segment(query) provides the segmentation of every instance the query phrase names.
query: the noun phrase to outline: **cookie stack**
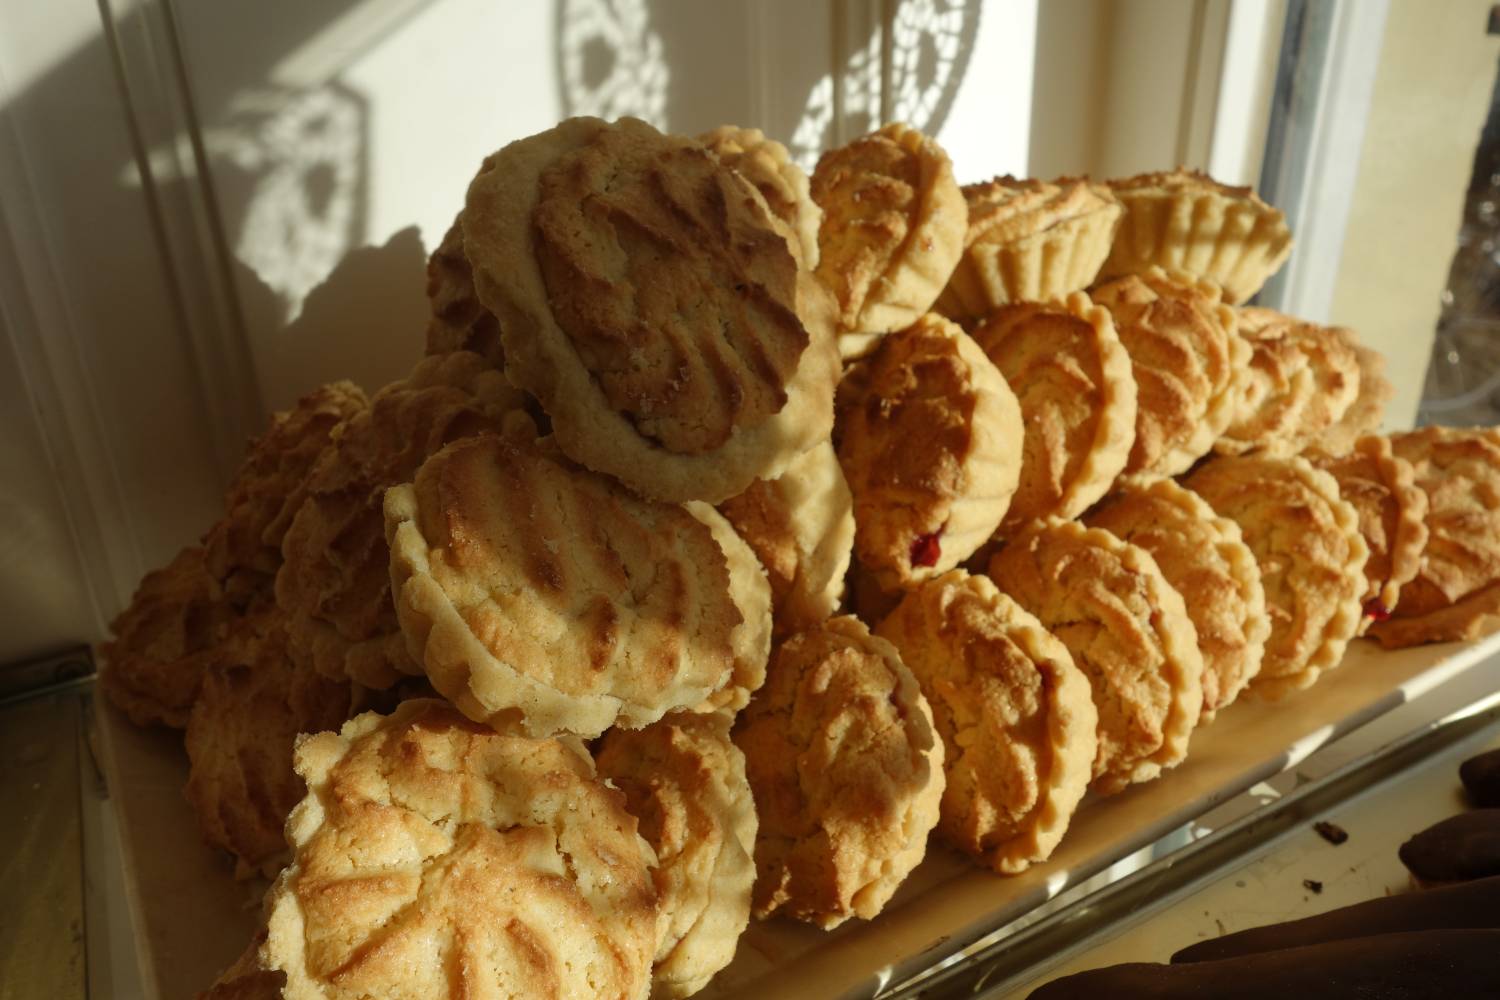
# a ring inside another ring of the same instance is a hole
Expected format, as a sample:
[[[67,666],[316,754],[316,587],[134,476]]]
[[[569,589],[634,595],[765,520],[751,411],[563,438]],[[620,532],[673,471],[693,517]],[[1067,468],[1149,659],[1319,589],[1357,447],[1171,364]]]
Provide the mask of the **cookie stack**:
[[[262,933],[209,995],[688,996],[728,963],[750,917],[786,916],[825,928],[877,915],[924,856],[931,833],[997,871],[1012,874],[1049,857],[1087,790],[1106,795],[1157,778],[1190,754],[1192,732],[1244,694],[1275,699],[1313,684],[1366,628],[1388,645],[1472,636],[1490,627],[1500,583],[1500,435],[1440,428],[1375,438],[1387,389],[1377,357],[1347,332],[1244,306],[1291,248],[1283,217],[1252,194],[1182,170],[1115,182],[1014,180],[960,187],[944,150],[915,130],[892,124],[825,155],[809,179],[760,131],[723,127],[693,140],[628,120],[572,119],[488,156],[428,268],[427,355],[407,377],[368,396],[343,382],[311,392],[252,444],[215,527],[143,584],[104,648],[104,689],[136,722],[187,728],[190,798],[208,842],[231,853],[241,875],[273,875]]]

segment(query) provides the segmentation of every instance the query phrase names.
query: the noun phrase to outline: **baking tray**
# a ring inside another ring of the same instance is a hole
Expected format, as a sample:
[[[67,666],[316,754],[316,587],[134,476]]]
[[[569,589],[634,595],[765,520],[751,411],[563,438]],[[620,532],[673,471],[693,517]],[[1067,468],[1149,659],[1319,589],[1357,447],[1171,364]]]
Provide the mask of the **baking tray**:
[[[1315,687],[1276,705],[1245,701],[1222,712],[1216,722],[1195,734],[1188,761],[1161,779],[1112,797],[1086,800],[1052,861],[1013,878],[997,876],[936,845],[878,918],[825,932],[784,920],[754,923],[741,940],[735,960],[701,995],[707,997],[870,997],[944,962],[1068,888],[1102,871],[1257,783],[1298,764],[1321,746],[1443,684],[1500,650],[1500,635],[1474,643],[1441,645],[1387,652],[1364,640],[1352,644],[1341,667],[1325,675]],[[179,733],[134,728],[117,712],[104,705],[99,717],[102,757],[119,817],[146,995],[175,1000],[194,995],[240,952],[254,930],[263,883],[236,883],[228,859],[202,844],[183,792],[187,765]]]

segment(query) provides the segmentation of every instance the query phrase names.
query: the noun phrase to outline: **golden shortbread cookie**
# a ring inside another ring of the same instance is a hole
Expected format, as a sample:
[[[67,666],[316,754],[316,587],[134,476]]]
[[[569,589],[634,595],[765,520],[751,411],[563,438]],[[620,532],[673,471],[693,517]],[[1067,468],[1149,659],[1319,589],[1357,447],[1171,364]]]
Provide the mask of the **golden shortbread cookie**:
[[[515,724],[536,736],[565,732],[595,737],[613,725],[645,726],[672,709],[695,706],[729,682],[735,657],[734,630],[742,622],[722,549],[710,528],[679,505],[641,499],[607,477],[582,469],[545,443],[487,434],[449,446],[422,465],[413,481],[386,492],[385,516],[395,608],[412,658],[421,665],[436,688],[470,718],[500,726]],[[769,590],[764,588],[763,629],[769,633]]]
[[[1060,178],[1051,182],[1006,176],[961,188],[967,205],[968,223],[963,254],[934,308],[955,319],[975,319],[1000,306],[1021,301],[1036,302],[1060,299],[1093,283],[1108,253],[1123,209],[1108,188],[1081,178]]]
[[[1359,374],[1357,395],[1342,416],[1325,431],[1314,446],[1330,455],[1340,455],[1351,451],[1359,439],[1378,432],[1384,419],[1386,405],[1394,395],[1394,387],[1385,375],[1386,359],[1381,353],[1354,342],[1353,347]]]
[[[284,973],[263,968],[261,952],[268,933],[262,927],[241,955],[226,969],[209,989],[198,994],[197,1000],[282,1000],[286,977]]]
[[[1136,430],[1136,387],[1129,356],[1117,335],[1109,311],[1094,305],[1083,292],[1074,292],[1065,302],[1012,304],[993,312],[974,329],[973,337],[1016,393],[1025,430],[1018,486],[998,532],[1007,537],[1031,521],[1050,516],[1072,519],[1101,499],[1127,465]]]
[[[1237,372],[1246,363],[1250,351],[1237,333],[1235,312],[1223,303],[1217,286],[1182,273],[1153,268],[1140,275],[1128,275],[1093,289],[1093,301],[1111,311],[1118,337],[1130,356],[1137,389],[1137,428],[1126,472],[1160,477],[1180,474],[1209,451],[1237,415]]]
[[[840,389],[836,450],[854,500],[856,557],[889,590],[904,588],[953,568],[986,542],[1002,521],[1019,478],[1023,435],[1019,405],[1004,378],[975,342],[954,323],[930,313],[909,328],[884,338],[873,356],[853,367]]]
[[[741,619],[730,634],[733,663],[727,684],[712,693],[696,708],[699,712],[726,710],[732,714],[742,710],[764,681],[773,635],[773,598],[768,576],[749,544],[740,536],[731,522],[714,508],[701,502],[693,501],[682,505],[692,516],[708,527],[724,558],[729,580],[729,595]]]
[[[1091,788],[1108,795],[1132,784],[1151,780],[1186,758],[1189,740],[1201,714],[1203,661],[1182,597],[1167,581],[1148,552],[1101,529],[1087,529],[1076,522],[1053,519],[1041,522],[1008,543],[990,562],[988,576],[1062,641],[1090,682],[1100,726]]]
[[[1089,784],[1097,748],[1098,717],[1088,681],[1062,643],[987,578],[955,570],[911,590],[876,632],[893,643],[918,681],[932,709],[935,725],[944,745],[946,784],[937,831],[950,843],[976,857],[999,873],[1014,874],[1047,859],[1065,834],[1074,811]]]
[[[101,645],[101,684],[110,701],[139,726],[158,725],[185,728],[205,671],[221,653],[218,644],[235,613],[215,579],[207,572],[201,547],[188,547],[179,552],[167,566],[149,573],[140,582],[129,605],[109,624],[113,637]]]
[[[595,755],[599,774],[624,793],[629,811],[639,820],[641,834],[656,852],[657,864],[652,873],[658,893],[661,920],[653,976],[653,997],[684,997],[697,992],[734,957],[738,939],[747,926],[756,871],[753,855],[758,821],[742,755],[729,736],[731,718],[723,712],[706,713],[674,713],[641,730],[612,729],[601,741]]]
[[[1353,332],[1343,328],[1322,327],[1264,308],[1248,307],[1237,310],[1240,335],[1250,347],[1249,364],[1243,368],[1238,387],[1237,416],[1214,447],[1220,454],[1256,453],[1275,456],[1298,454],[1314,445],[1333,450],[1324,440],[1351,409],[1360,395],[1361,362]],[[1367,414],[1353,418],[1367,423]],[[1376,395],[1385,390],[1375,386]]]
[[[498,319],[479,300],[475,287],[472,269],[465,254],[460,216],[456,218],[428,260],[426,272],[426,293],[431,310],[426,330],[426,354],[435,355],[467,350],[483,356],[495,367],[504,370],[504,355]]]
[[[962,256],[967,225],[967,208],[947,154],[933,140],[906,125],[893,123],[822,155],[811,178],[811,195],[824,214],[819,236],[820,258],[817,276],[832,293],[837,305],[840,353],[847,359],[866,355],[885,334],[909,326],[931,308]]]
[[[351,382],[341,381],[324,385],[303,396],[291,409],[273,415],[269,429],[251,442],[224,499],[225,515],[203,536],[204,564],[230,597],[242,606],[256,595],[268,591],[281,562],[281,542],[305,494],[305,483],[338,426],[368,406],[364,392]]]
[[[512,143],[489,157],[469,188],[462,220],[465,247],[480,299],[500,319],[507,378],[539,400],[562,452],[583,466],[614,476],[643,495],[664,500],[717,502],[741,492],[755,479],[778,476],[791,461],[828,435],[838,363],[829,296],[793,256],[783,226],[751,184],[692,139],[661,134],[643,121],[574,118],[540,134]]]
[[[294,765],[309,789],[286,823],[294,860],[267,893],[268,937],[261,954],[262,966],[287,974],[286,1000],[363,1000],[374,997],[643,998],[648,990],[658,913],[649,869],[655,860],[621,794],[596,776],[592,760],[578,741],[501,734],[472,722],[441,701],[407,700],[388,717],[366,712],[340,729],[299,740]]]
[[[1219,458],[1200,466],[1182,484],[1199,495],[1219,514],[1236,522],[1259,567],[1271,624],[1260,671],[1251,684],[1251,693],[1274,700],[1312,685],[1323,672],[1339,665],[1349,640],[1357,634],[1362,613],[1360,597],[1365,588],[1364,565],[1367,553],[1355,508],[1340,498],[1335,479],[1299,457],[1244,456]]]
[[[819,261],[818,241],[823,212],[811,198],[809,179],[803,170],[793,162],[785,146],[767,137],[759,129],[726,125],[698,135],[698,140],[727,165],[756,187],[773,214],[787,226],[792,235],[791,247],[804,268],[815,272]]]
[[[236,860],[236,877],[274,876],[285,860],[284,825],[288,814],[306,791],[292,768],[293,745],[298,734],[335,729],[351,715],[353,694],[349,681],[332,681],[290,662],[287,647],[288,638],[280,612],[272,608],[240,620],[222,644],[223,658],[208,669],[187,726],[185,742],[189,763],[186,797],[192,806],[205,841],[232,854]]]
[[[845,577],[850,563],[855,531],[852,496],[832,444],[824,441],[797,459],[782,475],[772,480],[757,480],[747,491],[720,504],[718,508],[753,551],[766,572],[771,587],[774,632],[779,636],[820,622],[834,615],[843,597]]]
[[[1361,632],[1374,622],[1386,620],[1399,605],[1402,587],[1416,576],[1428,538],[1426,494],[1416,484],[1412,464],[1394,454],[1389,438],[1370,436],[1359,439],[1351,451],[1335,456],[1320,453],[1309,458],[1315,466],[1334,476],[1342,499],[1354,507],[1369,554],[1364,566],[1366,585],[1360,598],[1364,609]]]
[[[1431,426],[1390,437],[1393,454],[1413,465],[1414,481],[1427,497],[1427,538],[1415,577],[1403,587],[1391,620],[1373,624],[1369,631],[1388,649],[1431,642],[1472,640],[1500,629],[1500,430],[1493,428],[1448,428]]]
[[[755,848],[754,913],[763,918],[779,912],[830,930],[852,916],[873,919],[925,853],[928,834],[937,823],[943,787],[943,745],[933,732],[931,711],[917,683],[890,642],[873,636],[861,622],[845,615],[784,640],[773,653],[766,683],[738,720],[733,738],[743,752],[760,822]]]
[[[276,602],[288,614],[293,657],[331,678],[350,677],[371,688],[387,688],[405,674],[421,675],[421,667],[408,656],[391,599],[389,560],[382,518],[382,500],[387,487],[410,480],[424,460],[447,443],[485,431],[512,429],[521,435],[533,431],[520,394],[480,355],[462,351],[424,358],[406,379],[380,389],[367,409],[345,423],[309,476],[306,495],[282,541],[283,563],[275,582]]]
[[[1233,702],[1259,670],[1270,628],[1259,568],[1235,521],[1217,515],[1201,497],[1168,479],[1145,483],[1130,481],[1085,518],[1087,526],[1100,528],[1149,552],[1169,584],[1181,594],[1188,617],[1192,620],[1204,663],[1202,724],[1212,721],[1219,710]]]
[[[1179,168],[1175,171],[1144,174],[1106,182],[1125,210],[1100,276],[1106,277],[1143,272],[1152,266],[1174,268],[1210,279],[1222,287],[1229,302],[1241,303],[1252,297],[1280,267],[1292,250],[1292,236],[1282,212],[1260,199],[1251,188],[1222,185],[1201,172]]]

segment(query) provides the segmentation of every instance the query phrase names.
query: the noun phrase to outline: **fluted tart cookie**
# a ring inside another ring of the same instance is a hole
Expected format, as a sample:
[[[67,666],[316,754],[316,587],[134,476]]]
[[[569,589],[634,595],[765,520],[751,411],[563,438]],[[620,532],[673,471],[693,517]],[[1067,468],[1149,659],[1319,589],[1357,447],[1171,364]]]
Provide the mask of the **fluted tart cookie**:
[[[1199,171],[1180,169],[1108,181],[1108,186],[1125,211],[1101,273],[1104,278],[1143,272],[1153,266],[1173,268],[1210,279],[1223,288],[1228,301],[1239,304],[1251,298],[1280,267],[1292,250],[1292,237],[1282,212],[1260,199],[1251,188],[1226,186]]]
[[[1342,416],[1325,430],[1315,446],[1327,454],[1338,455],[1350,452],[1360,438],[1377,433],[1381,427],[1388,402],[1394,395],[1394,387],[1385,374],[1386,360],[1383,354],[1356,342],[1351,330],[1345,337],[1352,344],[1358,370],[1358,390],[1356,396]]]
[[[418,699],[403,703],[388,718],[366,712],[341,728],[298,741],[294,765],[309,789],[287,822],[293,861],[267,893],[268,938],[260,953],[263,967],[286,973],[286,1000],[353,1000],[370,997],[479,997],[521,1000],[542,996],[643,998],[647,993],[657,930],[657,907],[649,869],[655,860],[621,794],[598,777],[586,751],[575,741],[500,734],[467,719],[441,701]]]
[[[1118,337],[1109,311],[1094,305],[1083,292],[1074,292],[1065,302],[1023,302],[997,309],[973,330],[973,337],[1015,392],[1021,411],[1024,435],[1018,485],[998,532],[1007,536],[1031,521],[1050,516],[1072,519],[1101,499],[1127,465],[1136,430],[1136,387],[1129,356]]]
[[[1203,660],[1181,596],[1167,581],[1148,552],[1101,529],[1087,529],[1076,522],[1053,519],[1038,523],[1008,543],[990,561],[988,574],[999,588],[1032,614],[1067,647],[1079,669],[1088,677],[1099,716],[1098,746],[1092,769],[1092,789],[1110,795],[1132,784],[1151,780],[1183,761],[1202,709]]]
[[[1354,507],[1368,552],[1364,568],[1366,585],[1360,599],[1364,610],[1361,632],[1373,622],[1386,620],[1398,606],[1402,588],[1416,576],[1428,538],[1426,494],[1416,485],[1412,465],[1394,453],[1389,438],[1369,436],[1360,439],[1349,453],[1338,455],[1317,454],[1310,457],[1314,465],[1335,477],[1341,498]]]
[[[1154,477],[1178,475],[1207,453],[1237,415],[1236,375],[1248,356],[1248,349],[1238,335],[1235,312],[1223,303],[1217,286],[1182,273],[1153,268],[1140,275],[1129,275],[1096,287],[1091,293],[1093,301],[1111,312],[1116,331],[1130,358],[1137,389],[1136,433],[1125,471]]]
[[[967,207],[946,152],[933,140],[904,124],[891,124],[822,155],[810,180],[812,196],[824,214],[819,236],[820,258],[817,275],[836,299],[840,353],[847,359],[868,353],[883,335],[910,325],[931,308],[962,255],[967,225]]]
[[[504,369],[504,354],[498,319],[479,299],[475,286],[472,268],[465,254],[461,218],[457,216],[428,260],[426,272],[426,292],[430,307],[430,315],[426,330],[426,354],[434,355],[467,350],[480,355],[497,368]]]
[[[756,871],[753,854],[758,821],[742,755],[730,739],[731,718],[725,713],[674,713],[641,730],[613,729],[604,737],[595,753],[597,772],[624,793],[628,810],[639,820],[641,834],[656,853],[657,863],[652,872],[662,916],[653,972],[653,997],[685,997],[702,989],[734,956],[738,939],[748,924]]]
[[[1387,649],[1439,641],[1471,640],[1500,629],[1500,430],[1493,428],[1460,428],[1426,427],[1390,437],[1393,454],[1413,465],[1415,482],[1428,498],[1426,521],[1428,536],[1415,577],[1404,586],[1390,620],[1373,624],[1369,630]]]
[[[1218,515],[1203,499],[1169,479],[1146,483],[1130,480],[1085,518],[1087,526],[1100,528],[1149,552],[1169,584],[1182,596],[1188,617],[1192,620],[1204,663],[1202,724],[1211,721],[1220,709],[1232,703],[1259,671],[1270,626],[1259,568],[1235,521]]]
[[[576,118],[505,147],[488,158],[470,186],[462,218],[464,244],[481,301],[500,318],[507,377],[541,402],[561,450],[581,465],[616,477],[640,494],[661,500],[717,502],[742,492],[754,479],[772,477],[829,433],[838,362],[828,295],[793,256],[784,228],[752,184],[692,139],[662,134],[643,121]]]
[[[856,557],[887,590],[904,588],[953,568],[985,543],[1000,524],[1017,485],[1021,462],[1022,422],[1016,398],[995,365],[959,326],[935,314],[928,314],[906,329],[886,337],[872,356],[850,370],[839,393],[838,456],[854,500]]]
[[[852,916],[873,919],[925,853],[928,834],[937,823],[944,784],[942,743],[933,731],[931,711],[917,683],[889,641],[874,637],[858,620],[845,615],[788,638],[774,650],[767,681],[737,722],[733,739],[743,752],[759,818],[755,855],[757,874],[752,904],[758,917],[782,913],[830,930]]]
[[[1090,780],[1097,747],[1098,718],[1089,683],[1062,642],[985,577],[954,570],[911,590],[876,632],[894,644],[926,695],[944,748],[946,782],[938,828],[944,839],[1002,874],[1014,874],[1047,859],[1062,838]]]
[[[616,723],[637,729],[673,709],[696,706],[729,682],[735,659],[735,630],[741,623],[724,554],[711,529],[679,505],[640,499],[609,478],[577,466],[545,442],[486,435],[455,443],[424,463],[412,482],[386,492],[385,511],[395,609],[412,656],[438,690],[470,718],[499,726],[518,725],[535,736],[567,731],[592,738]],[[769,590],[760,614],[769,619]]]
[[[773,214],[785,224],[790,232],[792,248],[803,268],[816,271],[819,261],[818,241],[823,212],[812,199],[809,178],[791,158],[786,146],[767,137],[759,129],[725,125],[699,135],[698,139],[724,164],[737,172],[758,190]]]
[[[832,444],[824,441],[794,461],[782,475],[772,480],[758,480],[743,493],[720,504],[718,508],[753,551],[766,572],[771,590],[774,632],[779,635],[824,621],[835,613],[842,601],[855,533],[852,496]]]
[[[276,602],[287,615],[293,658],[331,678],[349,677],[371,688],[387,688],[406,675],[421,675],[421,667],[407,653],[392,601],[382,507],[386,488],[410,480],[423,461],[451,441],[486,431],[533,432],[521,393],[482,357],[471,352],[455,352],[423,359],[406,378],[377,391],[368,408],[346,422],[311,472],[302,502],[282,541],[283,562],[275,582]]]
[[[750,545],[741,537],[731,522],[710,505],[694,501],[683,505],[684,509],[708,528],[724,559],[729,581],[729,594],[740,619],[731,632],[732,667],[727,682],[697,707],[699,711],[725,710],[732,714],[741,710],[764,681],[773,636],[772,591],[767,574]]]
[[[1090,286],[1107,256],[1123,209],[1107,187],[1081,178],[1060,178],[1052,182],[1008,176],[962,187],[969,215],[963,253],[934,309],[956,319],[975,319],[1000,306],[1021,301],[1039,302],[1057,299]]]
[[[1271,626],[1259,674],[1252,681],[1251,692],[1274,700],[1312,685],[1324,671],[1336,667],[1360,625],[1367,547],[1360,533],[1358,511],[1340,497],[1336,480],[1303,458],[1220,457],[1197,468],[1182,484],[1203,498],[1219,514],[1236,522],[1259,567]]]

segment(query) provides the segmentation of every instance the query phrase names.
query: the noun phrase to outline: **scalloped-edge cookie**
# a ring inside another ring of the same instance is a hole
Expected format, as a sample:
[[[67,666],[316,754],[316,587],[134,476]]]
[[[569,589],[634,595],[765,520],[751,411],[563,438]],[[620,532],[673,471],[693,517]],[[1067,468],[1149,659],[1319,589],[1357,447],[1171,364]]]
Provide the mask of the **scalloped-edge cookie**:
[[[772,592],[767,574],[749,545],[738,533],[731,522],[710,505],[694,501],[683,505],[685,510],[709,529],[724,558],[729,580],[729,594],[741,619],[731,632],[733,663],[728,682],[698,706],[698,711],[740,711],[764,682],[773,635]]]
[[[906,125],[893,123],[822,155],[811,178],[811,194],[824,213],[819,236],[820,258],[817,276],[836,300],[840,352],[845,359],[859,358],[873,349],[883,335],[909,326],[930,309],[947,282],[963,252],[968,210],[948,156],[936,142]]]
[[[1274,700],[1312,685],[1322,673],[1339,665],[1350,639],[1357,635],[1362,615],[1360,596],[1365,588],[1364,565],[1368,551],[1359,529],[1359,517],[1354,507],[1340,498],[1336,480],[1300,457],[1243,456],[1218,458],[1197,468],[1182,484],[1206,500],[1218,514],[1236,522],[1260,569],[1271,626],[1260,671],[1249,687],[1252,694]]]
[[[1282,212],[1259,198],[1251,188],[1227,186],[1200,172],[1180,168],[1170,172],[1149,173],[1106,182],[1125,210],[1109,255],[1102,268],[1101,277],[1143,272],[1153,265],[1172,268],[1208,278],[1224,288],[1227,300],[1237,304],[1249,300],[1281,266],[1292,250],[1292,235]]]
[[[543,996],[646,997],[659,916],[649,869],[655,861],[619,791],[609,788],[578,741],[504,735],[472,722],[439,700],[407,700],[388,717],[366,712],[341,728],[299,740],[293,760],[309,791],[292,812],[285,830],[295,858],[267,893],[268,934],[260,964],[286,974],[285,1000],[375,997],[479,997],[520,1000]]]
[[[1381,353],[1354,342],[1353,346],[1358,369],[1358,388],[1357,395],[1342,416],[1325,431],[1314,446],[1330,455],[1340,455],[1352,450],[1360,438],[1378,433],[1383,421],[1387,404],[1394,395],[1394,387],[1385,375],[1386,359]]]
[[[1500,428],[1454,428],[1430,426],[1389,437],[1393,453],[1413,465],[1414,481],[1428,499],[1426,522],[1429,534],[1415,577],[1402,587],[1399,603],[1388,621],[1373,623],[1368,632],[1389,649],[1432,642],[1473,640],[1500,629]]]
[[[1098,748],[1093,764],[1092,790],[1111,795],[1135,783],[1149,781],[1183,761],[1202,709],[1203,660],[1181,595],[1169,584],[1148,552],[1098,528],[1089,529],[1075,522],[1049,518],[1008,542],[992,559],[987,573],[996,584],[1061,640],[1089,680],[1099,718]]]
[[[1088,526],[1101,528],[1149,552],[1169,584],[1180,594],[1194,627],[1204,664],[1202,725],[1212,721],[1219,710],[1234,702],[1259,670],[1270,627],[1259,568],[1235,521],[1220,516],[1200,497],[1169,479],[1149,483],[1127,480],[1121,489],[1084,518]]]
[[[470,718],[497,726],[515,725],[536,736],[567,732],[593,738],[615,724],[638,729],[672,710],[697,705],[728,683],[735,658],[734,630],[743,620],[733,597],[726,559],[710,528],[682,507],[639,498],[608,477],[580,468],[543,442],[485,435],[452,444],[422,465],[413,482],[386,491],[385,516],[395,608],[412,658],[423,667],[434,687]],[[761,615],[768,620],[768,587]]]
[[[1389,438],[1369,436],[1359,439],[1350,452],[1335,456],[1320,454],[1309,456],[1314,465],[1335,477],[1341,498],[1354,507],[1368,552],[1364,570],[1366,585],[1361,599],[1364,610],[1361,632],[1374,622],[1386,620],[1398,606],[1402,587],[1416,576],[1428,538],[1426,519],[1428,504],[1426,495],[1416,484],[1412,464],[1394,454]]]
[[[431,311],[426,330],[426,355],[437,355],[463,350],[484,356],[495,368],[503,370],[505,360],[498,319],[478,298],[471,266],[464,252],[463,233],[459,215],[429,258],[426,270],[426,292]]]
[[[574,118],[491,154],[469,187],[463,216],[464,244],[480,299],[500,320],[507,378],[539,400],[562,452],[586,467],[614,476],[643,495],[662,500],[718,502],[743,491],[754,479],[778,476],[791,461],[828,435],[839,366],[829,297],[810,273],[798,266],[781,224],[752,185],[693,139],[663,134],[637,119]]]
[[[767,137],[760,129],[723,125],[711,131],[700,134],[697,139],[718,157],[720,161],[739,173],[759,191],[773,214],[788,226],[792,235],[792,247],[803,267],[814,272],[819,264],[819,233],[823,212],[811,198],[809,178],[791,158],[786,146]]]
[[[743,753],[760,821],[754,854],[758,871],[752,903],[758,918],[782,913],[830,930],[853,916],[873,919],[925,854],[928,835],[938,821],[944,784],[942,742],[934,733],[931,711],[917,682],[889,641],[875,637],[856,619],[844,615],[784,640],[773,652],[767,682],[738,720],[732,736]]]
[[[387,689],[405,675],[421,676],[421,667],[408,656],[391,599],[388,552],[382,517],[382,498],[387,487],[410,480],[424,460],[451,441],[489,430],[529,436],[536,431],[524,409],[525,397],[480,355],[463,351],[423,358],[406,378],[382,388],[367,407],[342,425],[307,479],[305,496],[282,540],[283,563],[275,580],[276,603],[288,614],[293,659],[331,678],[349,677],[370,688]]]
[[[1062,643],[987,578],[955,570],[911,590],[875,633],[893,643],[923,689],[944,745],[946,782],[938,830],[945,840],[1002,874],[1015,874],[1047,859],[1061,840],[1090,781],[1097,748],[1098,717],[1088,681]]]
[[[1238,414],[1237,373],[1249,358],[1249,349],[1238,334],[1235,310],[1224,304],[1218,286],[1185,273],[1153,268],[1097,286],[1090,292],[1093,302],[1110,310],[1118,336],[1130,357],[1137,390],[1137,428],[1126,469],[1127,473],[1169,477],[1184,472],[1209,451]]]
[[[885,337],[874,355],[853,368],[840,389],[837,452],[854,501],[856,558],[887,590],[904,589],[955,567],[989,539],[1005,515],[1019,478],[1023,435],[1020,407],[1002,375],[975,342],[953,322],[930,312],[910,328]]]
[[[1001,373],[1017,397],[1025,430],[1018,485],[998,533],[1005,537],[1031,521],[1053,515],[1065,519],[1076,517],[1106,494],[1127,464],[1136,431],[1136,388],[1130,358],[1117,335],[1109,311],[1094,305],[1085,293],[1075,291],[1063,302],[1014,304],[995,311],[973,330],[972,336]]]
[[[730,739],[730,716],[718,713],[674,713],[639,731],[615,729],[606,734],[594,752],[598,773],[624,793],[628,809],[640,822],[640,833],[657,854],[657,864],[652,873],[658,894],[661,922],[653,972],[653,997],[683,998],[701,990],[715,974],[733,959],[738,939],[748,924],[756,870],[753,858],[758,820],[742,754]]]
[[[718,508],[763,565],[771,587],[773,631],[779,636],[823,621],[835,614],[843,598],[855,533],[852,497],[832,443],[824,441],[797,459],[782,475],[772,480],[757,480],[746,492],[721,503]]]
[[[1108,254],[1123,209],[1107,187],[1082,178],[1063,177],[1050,182],[1006,176],[961,188],[969,211],[964,252],[933,309],[958,320],[979,318],[995,308],[1020,301],[1045,302],[1088,287],[1094,280]]]

